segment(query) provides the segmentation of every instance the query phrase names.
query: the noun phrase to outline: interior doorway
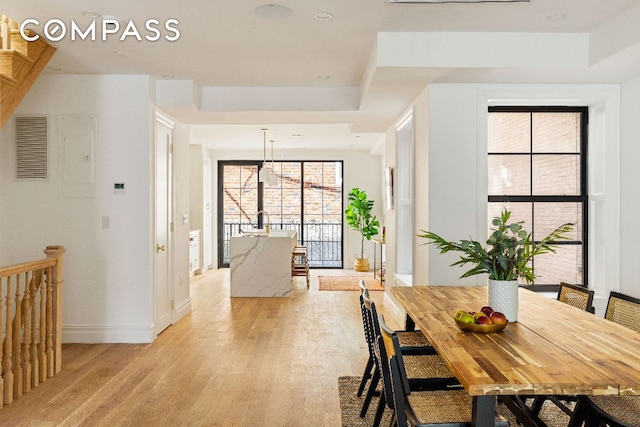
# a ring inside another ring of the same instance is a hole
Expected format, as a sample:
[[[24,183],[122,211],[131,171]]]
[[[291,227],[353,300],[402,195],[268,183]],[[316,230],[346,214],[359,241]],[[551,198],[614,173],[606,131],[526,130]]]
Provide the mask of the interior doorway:
[[[414,208],[413,196],[414,162],[414,140],[413,109],[396,125],[397,167],[397,261],[397,274],[413,275],[413,244],[415,232],[413,224]]]
[[[155,265],[154,276],[155,297],[154,330],[156,336],[169,326],[172,320],[172,300],[173,296],[172,267],[173,252],[172,247],[172,205],[172,183],[173,175],[172,171],[173,165],[172,157],[173,137],[173,123],[159,115],[156,115],[155,132],[155,227],[154,263]]]

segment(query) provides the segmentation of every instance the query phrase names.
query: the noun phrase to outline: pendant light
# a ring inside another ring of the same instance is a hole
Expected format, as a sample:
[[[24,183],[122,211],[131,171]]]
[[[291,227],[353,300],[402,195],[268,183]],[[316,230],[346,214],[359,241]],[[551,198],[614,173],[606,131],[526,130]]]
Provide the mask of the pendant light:
[[[266,135],[267,129],[262,129],[263,135],[263,162],[262,167],[259,172],[259,182],[265,183],[269,183],[271,179],[271,174],[267,166],[266,161]]]
[[[269,186],[270,186],[274,187],[278,185],[278,177],[275,172],[274,165],[274,140],[270,140],[271,146],[271,168],[270,173],[271,173],[269,181]]]

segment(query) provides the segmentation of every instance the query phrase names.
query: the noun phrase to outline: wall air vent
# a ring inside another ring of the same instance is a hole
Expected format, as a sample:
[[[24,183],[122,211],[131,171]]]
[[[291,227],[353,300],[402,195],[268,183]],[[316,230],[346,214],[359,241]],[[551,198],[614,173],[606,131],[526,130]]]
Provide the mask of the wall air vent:
[[[47,179],[47,152],[48,130],[47,117],[23,116],[15,116],[15,123],[16,165],[16,179]]]
[[[386,0],[387,3],[424,3],[428,4],[447,3],[490,3],[513,2],[530,2],[530,0]]]

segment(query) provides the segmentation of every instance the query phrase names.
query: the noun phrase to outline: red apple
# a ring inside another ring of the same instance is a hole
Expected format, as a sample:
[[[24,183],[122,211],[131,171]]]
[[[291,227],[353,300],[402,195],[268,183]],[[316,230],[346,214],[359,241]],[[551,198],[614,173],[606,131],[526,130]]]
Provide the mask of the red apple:
[[[484,316],[479,316],[481,317],[477,317],[475,321],[476,324],[489,325],[493,323],[490,317]]]
[[[507,319],[505,315],[503,313],[494,311],[491,315],[490,318],[494,324],[503,324],[507,323]]]
[[[491,315],[494,311],[492,307],[488,306],[484,306],[479,310],[484,313],[488,316],[492,316]]]

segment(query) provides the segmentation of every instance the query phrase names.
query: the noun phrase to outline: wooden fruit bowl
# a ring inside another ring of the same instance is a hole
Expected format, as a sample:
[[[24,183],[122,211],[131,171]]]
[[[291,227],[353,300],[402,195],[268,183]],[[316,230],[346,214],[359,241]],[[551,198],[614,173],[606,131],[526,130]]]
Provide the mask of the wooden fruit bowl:
[[[487,325],[475,324],[470,324],[461,322],[457,319],[454,319],[459,328],[464,331],[468,331],[480,333],[493,333],[498,332],[504,329],[509,323],[501,324],[491,324]]]

